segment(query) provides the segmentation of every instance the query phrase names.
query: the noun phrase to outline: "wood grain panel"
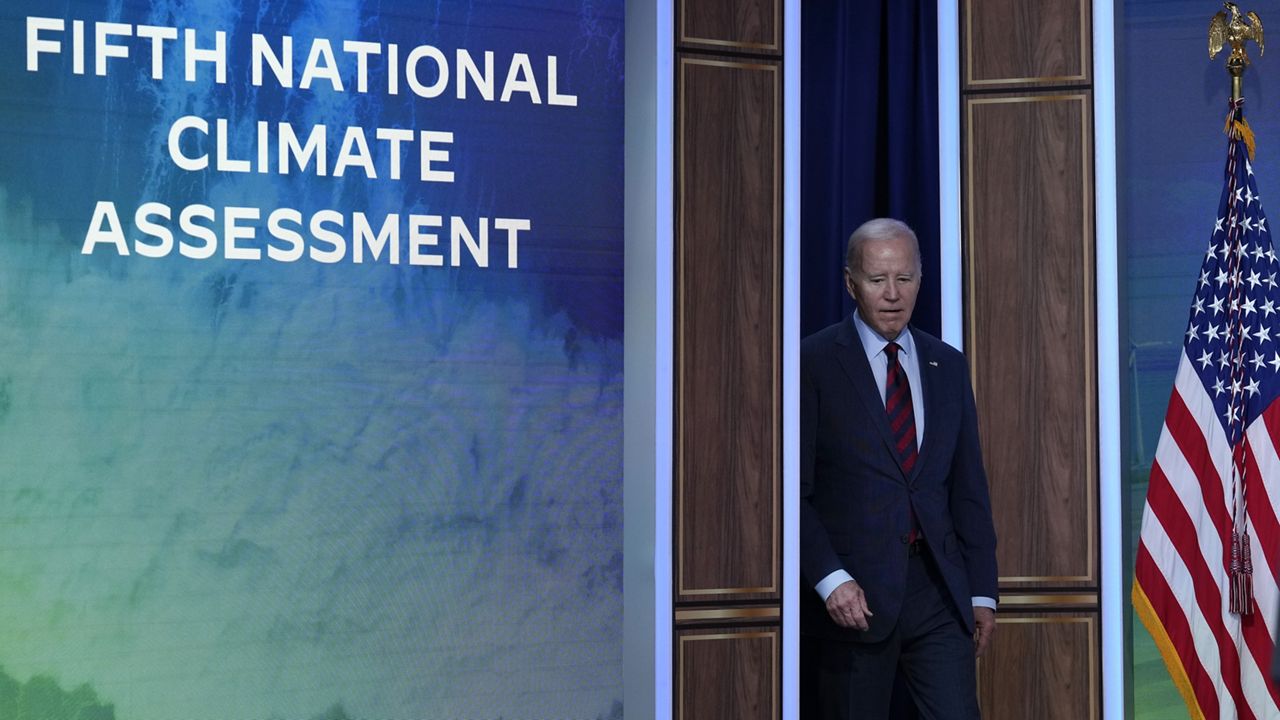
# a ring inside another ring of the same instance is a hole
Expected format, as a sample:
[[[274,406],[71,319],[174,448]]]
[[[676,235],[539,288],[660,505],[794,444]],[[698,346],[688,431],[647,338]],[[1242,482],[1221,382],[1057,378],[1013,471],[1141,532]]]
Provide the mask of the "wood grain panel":
[[[779,717],[779,629],[773,628],[736,631],[689,631],[677,633],[676,689],[676,720],[773,720]]]
[[[987,652],[978,662],[978,692],[984,720],[1095,720],[1099,717],[1100,685],[1097,614],[1055,615],[1043,613],[1013,614],[1002,611],[997,618],[997,634]]]
[[[967,348],[971,363],[999,545],[998,559],[1004,585],[1096,586],[1096,385],[1095,381],[1091,108],[1087,94],[967,99],[966,257],[968,300]]]
[[[677,372],[676,543],[677,599],[706,599],[710,596],[775,597],[779,595],[780,434],[779,77],[777,65],[690,58],[681,59],[677,119]]]
[[[1091,9],[1089,0],[1048,0],[1040,2],[1027,2],[1023,0],[965,0],[964,13],[966,87],[1038,84],[1076,84],[1091,82]]]
[[[681,0],[679,4],[678,43],[687,46],[705,46],[718,49],[728,48],[752,52],[761,52],[775,55],[780,53],[781,12],[782,0]]]

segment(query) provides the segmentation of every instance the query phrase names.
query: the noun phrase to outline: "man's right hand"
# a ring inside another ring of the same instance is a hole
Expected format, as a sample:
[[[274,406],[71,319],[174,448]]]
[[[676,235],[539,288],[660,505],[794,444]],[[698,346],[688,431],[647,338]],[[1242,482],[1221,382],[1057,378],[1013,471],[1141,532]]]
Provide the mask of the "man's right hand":
[[[837,587],[829,596],[826,601],[826,607],[831,618],[838,626],[865,631],[869,626],[869,618],[874,614],[869,610],[863,590],[856,581],[850,580]]]

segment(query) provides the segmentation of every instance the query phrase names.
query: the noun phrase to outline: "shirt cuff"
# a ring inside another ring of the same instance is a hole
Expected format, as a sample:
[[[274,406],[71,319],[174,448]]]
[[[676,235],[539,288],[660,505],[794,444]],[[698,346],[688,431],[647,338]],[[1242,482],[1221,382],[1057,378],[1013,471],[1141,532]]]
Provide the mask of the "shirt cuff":
[[[972,596],[972,605],[976,607],[983,607],[988,608],[994,611],[997,609],[997,601],[993,598],[982,596]]]
[[[850,574],[844,569],[838,569],[821,580],[815,587],[816,590],[825,602],[828,598],[840,585],[853,580]]]

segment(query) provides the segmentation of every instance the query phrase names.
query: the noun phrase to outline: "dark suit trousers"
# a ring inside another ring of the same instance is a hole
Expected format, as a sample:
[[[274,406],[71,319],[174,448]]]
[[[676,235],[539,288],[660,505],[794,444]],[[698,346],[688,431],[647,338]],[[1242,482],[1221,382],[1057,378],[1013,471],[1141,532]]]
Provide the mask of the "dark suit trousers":
[[[824,720],[888,720],[896,674],[899,666],[923,720],[976,720],[980,717],[976,697],[974,643],[946,590],[932,558],[926,552],[909,560],[907,592],[897,625],[886,639],[877,643],[862,643],[827,640],[820,641],[818,681]]]

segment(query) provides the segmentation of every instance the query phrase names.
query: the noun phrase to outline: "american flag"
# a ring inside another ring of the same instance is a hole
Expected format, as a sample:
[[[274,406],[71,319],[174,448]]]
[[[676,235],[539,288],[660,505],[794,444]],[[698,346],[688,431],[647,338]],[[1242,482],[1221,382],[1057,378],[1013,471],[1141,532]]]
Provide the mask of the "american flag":
[[[1231,108],[1225,185],[1193,298],[1179,366],[1151,472],[1136,561],[1132,602],[1151,634],[1193,718],[1280,718],[1280,697],[1268,681],[1278,598],[1275,569],[1280,568],[1280,526],[1274,501],[1280,500],[1280,402],[1280,267],[1254,177],[1240,102]]]

